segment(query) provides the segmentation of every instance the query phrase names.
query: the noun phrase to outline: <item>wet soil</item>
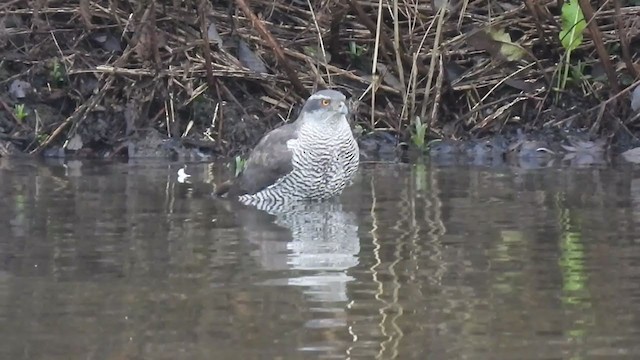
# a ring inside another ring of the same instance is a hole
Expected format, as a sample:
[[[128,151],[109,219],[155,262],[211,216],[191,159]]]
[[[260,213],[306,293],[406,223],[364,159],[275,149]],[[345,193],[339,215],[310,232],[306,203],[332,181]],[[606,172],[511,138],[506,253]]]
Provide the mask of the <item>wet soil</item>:
[[[285,76],[275,76],[285,68],[258,37],[252,37],[247,18],[236,10],[235,17],[228,17],[228,7],[215,5],[209,10],[209,37],[213,36],[209,60],[193,42],[199,38],[197,17],[189,12],[176,17],[167,8],[139,7],[132,13],[133,19],[144,20],[153,12],[156,27],[150,30],[142,21],[134,21],[120,33],[114,30],[122,14],[104,12],[104,8],[50,8],[42,14],[18,2],[6,10],[0,22],[0,157],[31,155],[68,158],[174,158],[188,160],[207,160],[246,155],[266,132],[297,116],[303,96]],[[606,81],[593,80],[594,91],[586,97],[579,86],[568,87],[559,101],[553,102],[523,81],[507,81],[478,103],[496,103],[477,111],[466,103],[478,90],[461,83],[463,79],[484,89],[493,83],[482,77],[467,79],[462,74],[480,70],[477,63],[492,64],[485,51],[471,54],[468,50],[445,60],[442,83],[438,83],[438,119],[426,132],[426,146],[417,147],[412,141],[413,125],[400,116],[403,98],[391,94],[398,79],[390,72],[384,74],[376,109],[367,108],[368,98],[362,101],[366,108],[355,111],[353,120],[363,159],[403,161],[426,155],[443,162],[490,163],[527,159],[558,159],[585,164],[608,161],[614,156],[639,146],[638,131],[634,126],[633,114],[629,114],[628,97],[620,96],[622,106],[608,106],[598,115],[596,105],[607,97]],[[334,31],[335,19],[319,14],[318,25],[330,29],[333,43],[327,45],[332,52],[331,66],[344,70],[350,77],[341,77],[339,89],[354,98],[367,93],[362,81],[371,70],[366,68],[372,54],[364,47],[350,48],[363,51],[359,56],[344,51],[346,27]],[[297,31],[286,32],[272,23],[280,16],[283,22],[293,16],[289,9],[277,8],[268,27],[284,42]],[[504,100],[523,93],[536,105],[504,106]],[[551,64],[561,52],[554,50],[535,54]],[[297,53],[289,53],[308,68],[309,58]],[[212,76],[199,56],[204,56],[219,76]],[[369,125],[370,111],[376,111],[380,124]],[[482,65],[483,75],[497,66]],[[305,86],[310,89],[323,85],[306,81]],[[633,46],[640,38],[633,32],[630,40]],[[595,110],[578,117],[573,116],[587,109]],[[296,44],[308,56],[309,47]],[[190,36],[177,37],[185,31],[191,31]],[[596,69],[597,62],[593,61],[588,69]],[[576,51],[576,56],[586,57],[584,52]],[[424,14],[435,15],[427,9],[422,9]],[[310,15],[297,10],[296,16]],[[76,9],[83,21],[77,21]],[[298,73],[301,77],[314,75]]]
[[[128,95],[104,99],[101,105],[86,113],[67,130],[70,135],[39,149],[46,137],[57,129],[83,105],[82,98],[95,93],[98,85],[94,77],[83,74],[64,76],[63,80],[57,81],[52,74],[52,66],[45,64],[30,64],[24,58],[2,61],[0,96],[3,108],[0,112],[0,156],[18,156],[36,153],[46,157],[67,158],[169,158],[195,161],[246,155],[267,131],[280,125],[287,115],[278,109],[265,109],[261,100],[248,93],[235,95],[240,104],[218,101],[204,94],[187,107],[175,112],[179,118],[170,123],[165,116],[163,104],[150,101],[144,111],[136,111],[146,95],[144,82],[133,84],[120,90]],[[363,131],[361,126],[356,132],[363,160],[409,161],[428,154],[436,161],[443,163],[496,164],[512,161],[532,161],[535,165],[561,159],[580,164],[606,163],[614,156],[640,145],[638,138],[627,130],[611,135],[592,134],[586,129],[546,129],[538,127],[513,125],[506,128],[486,132],[485,136],[432,138],[424,149],[417,148],[405,135],[390,131]],[[24,118],[19,118],[16,110],[18,106],[24,106]],[[17,96],[16,86],[21,84],[24,94]],[[294,119],[299,108],[294,108],[288,116]],[[140,118],[142,113],[155,114],[152,118]],[[211,131],[212,126],[222,127],[222,131]],[[12,55],[5,52],[1,55],[6,59]],[[222,114],[216,118],[211,117],[215,113]]]

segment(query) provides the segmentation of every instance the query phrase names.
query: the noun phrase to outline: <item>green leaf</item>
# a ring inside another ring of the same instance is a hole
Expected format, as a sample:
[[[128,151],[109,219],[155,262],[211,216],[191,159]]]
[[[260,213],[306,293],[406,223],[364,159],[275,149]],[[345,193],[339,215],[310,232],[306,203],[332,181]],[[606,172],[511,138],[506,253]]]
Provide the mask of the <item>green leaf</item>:
[[[246,164],[246,160],[239,156],[236,156],[234,160],[235,160],[235,176],[238,177],[241,172],[244,171]]]
[[[411,135],[411,139],[415,146],[422,150],[426,150],[425,143],[426,133],[428,129],[428,124],[422,122],[419,116],[416,116],[414,122],[414,127],[413,132]]]
[[[513,42],[509,33],[505,32],[505,30],[500,28],[492,28],[488,30],[489,34],[496,42],[500,43],[500,52],[507,60],[512,61],[516,61],[520,59],[524,56],[524,50],[519,46]]]
[[[562,28],[559,35],[562,44],[565,49],[570,51],[575,49],[582,43],[584,30],[586,27],[586,21],[577,0],[570,0],[563,5],[562,10]]]

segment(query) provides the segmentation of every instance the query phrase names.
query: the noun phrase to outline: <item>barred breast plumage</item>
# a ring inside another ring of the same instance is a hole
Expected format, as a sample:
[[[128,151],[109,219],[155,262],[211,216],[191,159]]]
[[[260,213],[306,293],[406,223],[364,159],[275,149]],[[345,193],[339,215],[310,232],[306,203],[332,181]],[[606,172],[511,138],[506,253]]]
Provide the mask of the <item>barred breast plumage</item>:
[[[339,195],[353,178],[359,166],[359,150],[346,117],[347,109],[345,102],[346,98],[342,93],[332,90],[322,90],[312,95],[306,102],[297,120],[293,123],[285,125],[270,132],[260,141],[247,160],[244,171],[229,185],[218,190],[218,194],[225,193],[238,198],[242,203],[255,205],[264,202],[284,202],[292,200],[315,199],[326,199]]]

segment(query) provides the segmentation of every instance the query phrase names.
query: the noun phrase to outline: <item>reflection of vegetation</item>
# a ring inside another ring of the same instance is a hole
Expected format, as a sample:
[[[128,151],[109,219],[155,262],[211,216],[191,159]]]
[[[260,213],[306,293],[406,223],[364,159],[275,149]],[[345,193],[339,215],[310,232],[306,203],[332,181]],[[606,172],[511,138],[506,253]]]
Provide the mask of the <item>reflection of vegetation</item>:
[[[417,197],[420,197],[422,193],[426,192],[428,189],[427,173],[426,164],[422,163],[417,163],[414,168],[415,172],[415,180],[417,193],[416,194]]]
[[[567,292],[577,292],[586,291],[586,276],[583,262],[584,252],[583,246],[581,242],[581,234],[578,232],[573,232],[566,228],[561,237],[561,244],[562,256],[560,260],[560,264],[563,269],[563,277],[564,281],[563,290]],[[573,301],[571,298],[568,298],[569,303]]]
[[[587,333],[587,327],[594,322],[590,319],[584,319],[585,316],[592,317],[592,312],[585,311],[592,308],[591,297],[589,293],[587,283],[588,279],[584,263],[585,259],[585,251],[583,243],[583,239],[580,225],[576,226],[572,221],[572,214],[570,210],[561,208],[560,221],[561,228],[560,241],[560,247],[561,255],[559,261],[560,268],[563,280],[563,291],[562,300],[569,311],[574,310],[583,317],[573,321],[573,327],[567,330],[570,338],[576,341],[583,341]]]
[[[378,311],[380,315],[377,326],[383,337],[379,344],[379,349],[376,358],[398,358],[398,349],[404,335],[402,328],[399,324],[405,313],[401,300],[401,294],[406,290],[407,284],[400,278],[404,271],[402,264],[402,250],[405,245],[405,236],[412,234],[418,235],[413,229],[403,226],[392,227],[396,230],[404,232],[403,236],[399,236],[386,245],[383,237],[379,236],[378,231],[385,232],[384,219],[378,218],[377,209],[377,189],[373,176],[371,182],[371,196],[372,200],[370,212],[371,218],[371,236],[374,247],[372,252],[374,259],[374,264],[370,267],[372,282],[376,284],[374,297],[379,303]],[[406,202],[416,201],[409,194],[407,185],[401,189],[400,198],[404,198]],[[404,215],[409,215],[414,206],[402,206],[399,212]],[[395,251],[383,251],[386,246],[392,247]],[[395,225],[402,225],[400,219]]]
[[[524,235],[521,231],[515,230],[501,230],[500,240],[495,247],[494,252],[491,256],[492,261],[503,262],[513,262],[522,257],[515,252],[526,247],[526,240]],[[493,287],[498,294],[512,294],[522,287],[520,283],[524,277],[522,271],[518,269],[500,272],[496,274],[496,278]]]
[[[582,243],[582,233],[573,228],[575,227],[571,222],[571,215],[570,210],[565,209],[561,214],[561,223],[562,229],[560,241],[561,257],[559,261],[563,274],[563,290],[567,293],[580,292],[587,291],[586,282],[587,278],[584,266],[584,246]],[[568,297],[566,301],[573,304],[576,300],[572,297]],[[585,297],[579,297],[583,300]]]

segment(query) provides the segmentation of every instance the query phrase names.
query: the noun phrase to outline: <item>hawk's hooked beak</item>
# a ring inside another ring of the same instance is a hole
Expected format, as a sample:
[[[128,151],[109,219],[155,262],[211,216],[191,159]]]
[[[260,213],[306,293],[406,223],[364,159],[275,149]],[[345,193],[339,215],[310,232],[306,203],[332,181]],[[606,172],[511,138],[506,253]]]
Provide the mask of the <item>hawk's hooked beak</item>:
[[[349,112],[349,110],[345,102],[343,101],[342,100],[338,106],[338,112],[344,115],[347,115]]]

